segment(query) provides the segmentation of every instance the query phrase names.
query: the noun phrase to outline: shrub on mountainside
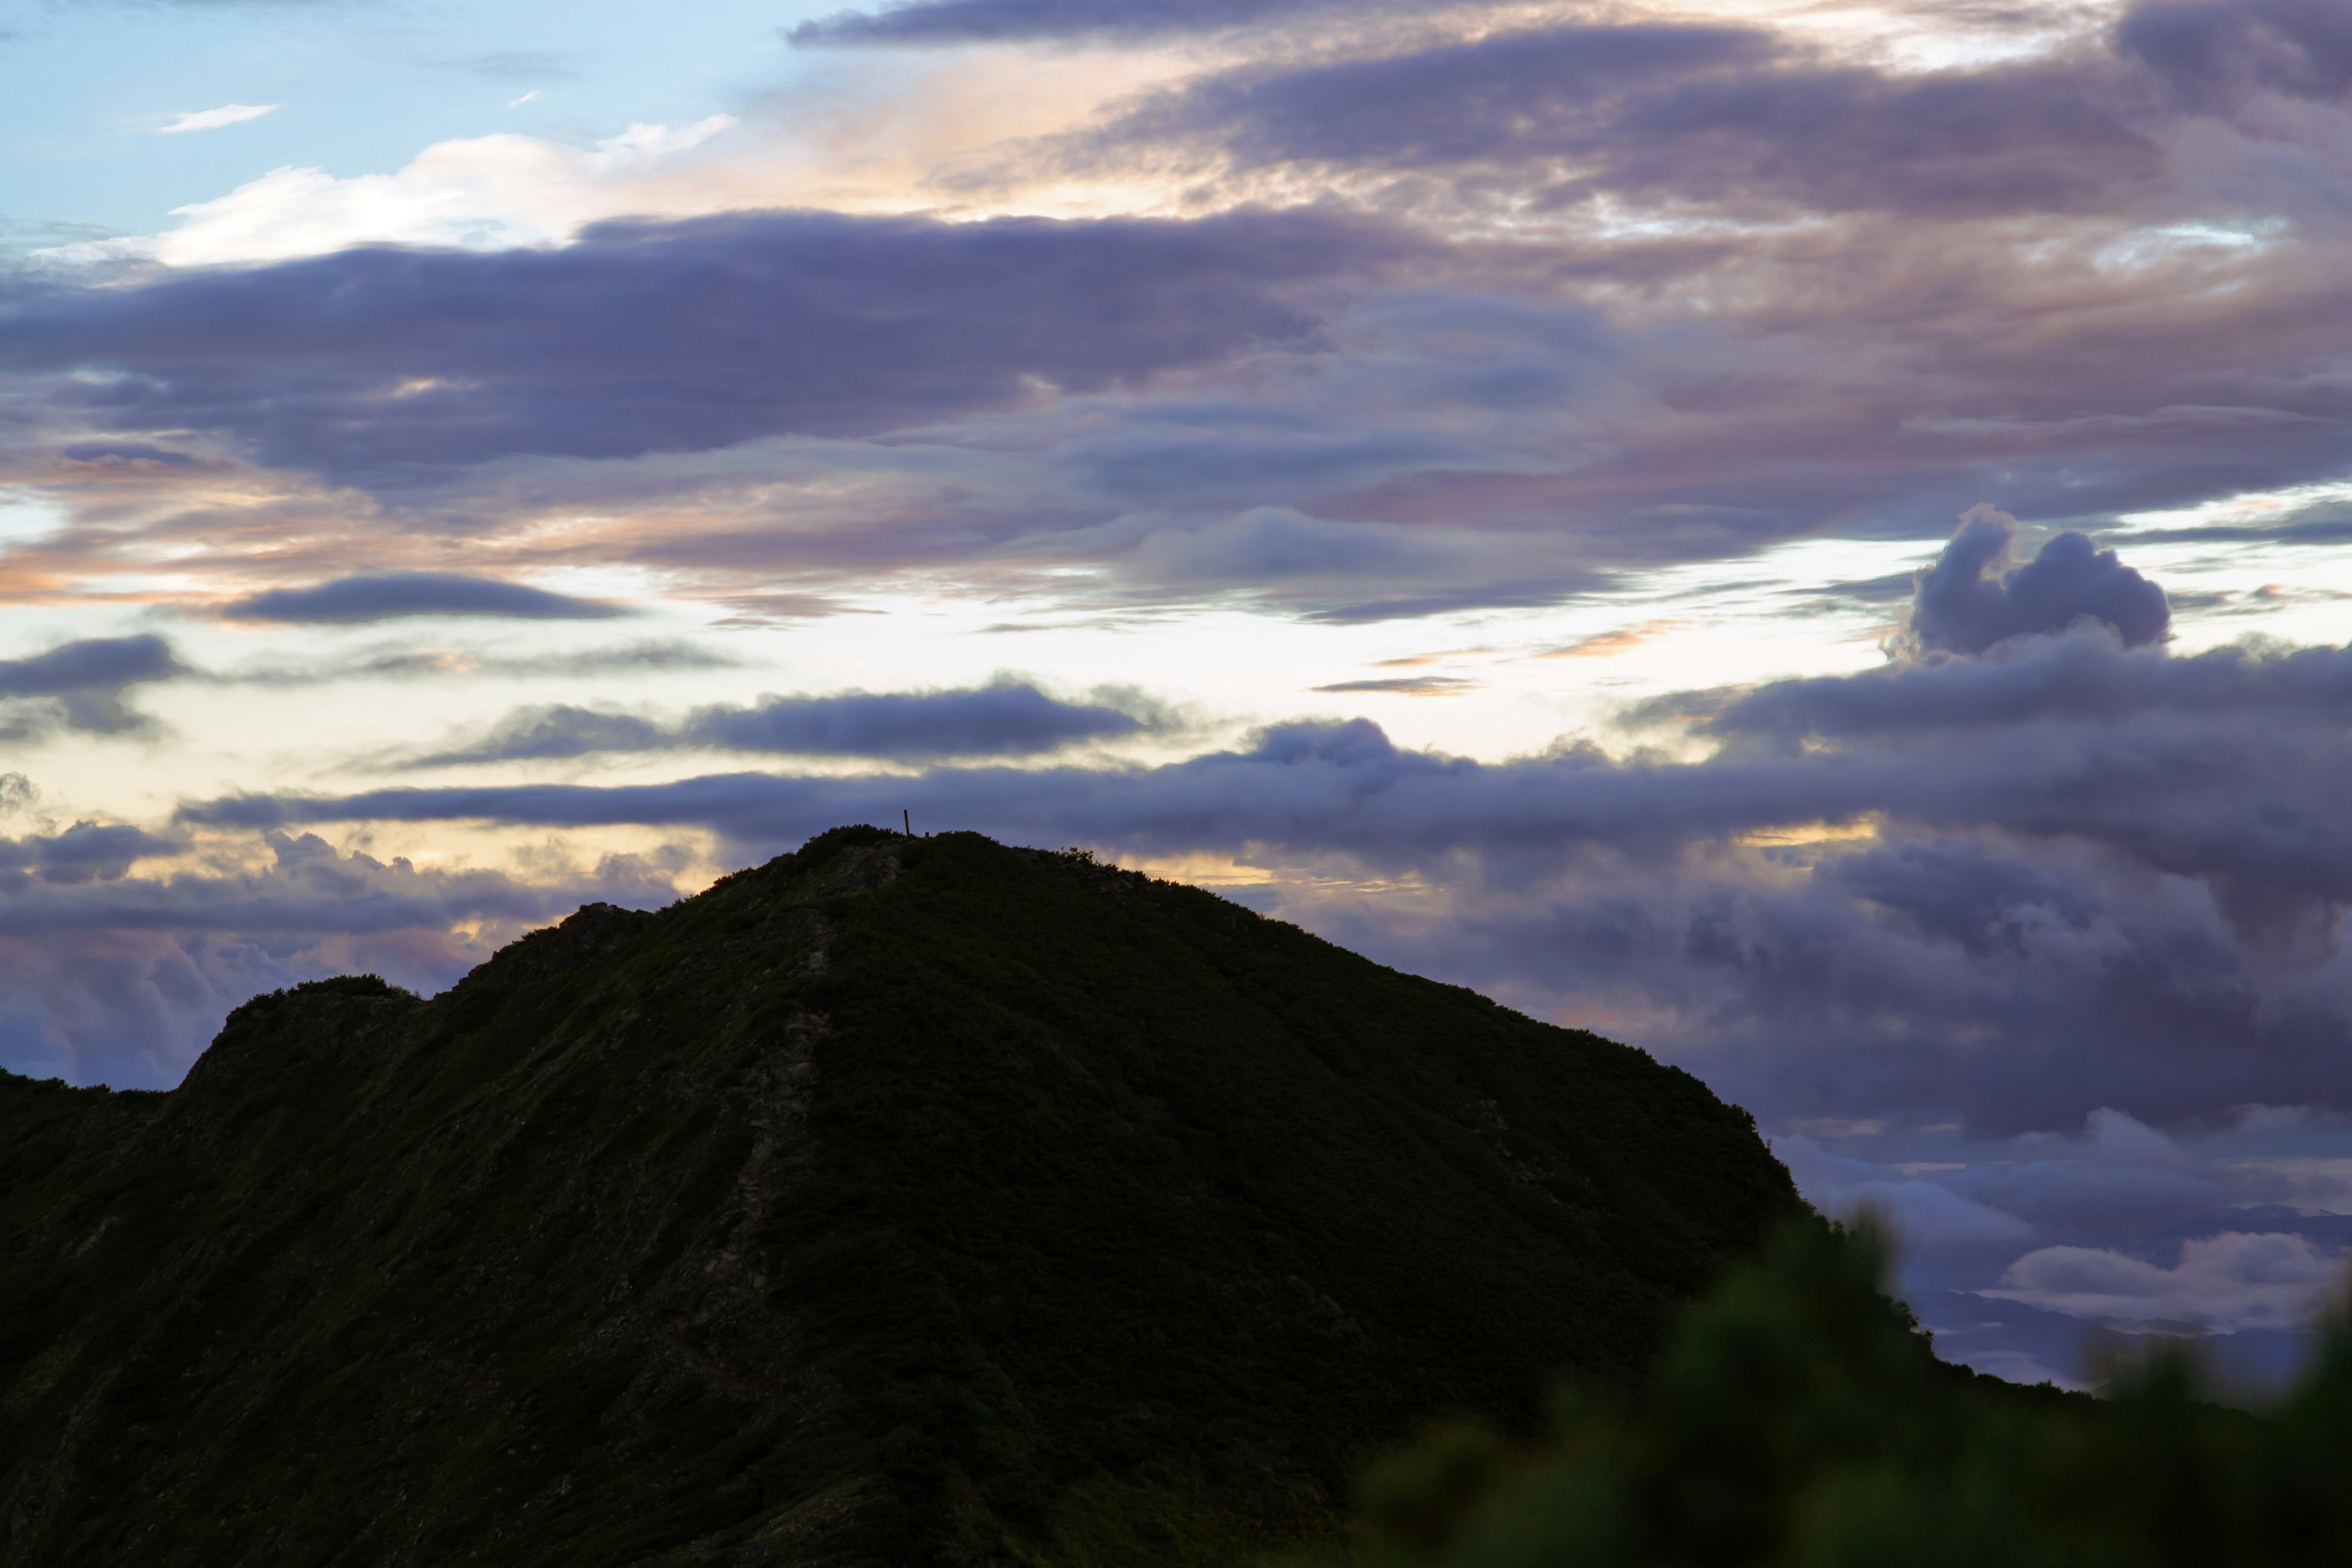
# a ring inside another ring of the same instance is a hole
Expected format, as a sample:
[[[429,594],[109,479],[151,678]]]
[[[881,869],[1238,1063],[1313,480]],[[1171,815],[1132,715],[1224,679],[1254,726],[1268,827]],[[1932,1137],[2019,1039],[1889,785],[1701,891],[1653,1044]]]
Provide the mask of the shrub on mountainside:
[[[1735,1564],[1794,1568],[2247,1568],[2352,1563],[2352,1327],[2335,1321],[2315,1370],[2281,1406],[2262,1416],[2201,1401],[2194,1361],[2176,1353],[2120,1375],[2106,1399],[2004,1384],[1937,1362],[1910,1313],[1881,1290],[1886,1247],[1877,1232],[1806,1221],[1785,1229],[1765,1262],[1741,1270],[1688,1314],[1648,1394],[1630,1404],[1563,1395],[1544,1445],[1517,1450],[1475,1426],[1444,1427],[1370,1471],[1360,1486],[1360,1561],[1384,1568],[1675,1568]]]

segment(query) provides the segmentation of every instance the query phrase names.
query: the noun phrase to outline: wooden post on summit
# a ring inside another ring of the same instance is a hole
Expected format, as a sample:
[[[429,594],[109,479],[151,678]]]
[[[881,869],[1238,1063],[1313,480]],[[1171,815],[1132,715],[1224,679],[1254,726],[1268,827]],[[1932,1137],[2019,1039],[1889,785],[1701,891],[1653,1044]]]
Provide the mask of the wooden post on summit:
[[[911,828],[910,813],[902,807],[902,825],[905,830],[905,836],[911,837]]]

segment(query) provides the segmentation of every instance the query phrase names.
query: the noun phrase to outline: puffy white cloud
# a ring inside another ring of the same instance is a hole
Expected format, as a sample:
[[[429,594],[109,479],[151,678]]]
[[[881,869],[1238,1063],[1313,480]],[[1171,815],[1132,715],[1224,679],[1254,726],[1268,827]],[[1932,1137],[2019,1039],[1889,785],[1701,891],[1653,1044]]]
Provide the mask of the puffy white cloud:
[[[172,209],[182,226],[160,236],[90,242],[43,253],[58,260],[147,258],[179,267],[284,260],[365,243],[483,247],[562,243],[593,221],[626,215],[674,215],[701,205],[694,195],[665,188],[649,177],[737,123],[732,116],[719,113],[681,128],[639,123],[585,150],[540,137],[508,132],[435,143],[394,173],[339,178],[318,167],[280,166],[216,198]]]

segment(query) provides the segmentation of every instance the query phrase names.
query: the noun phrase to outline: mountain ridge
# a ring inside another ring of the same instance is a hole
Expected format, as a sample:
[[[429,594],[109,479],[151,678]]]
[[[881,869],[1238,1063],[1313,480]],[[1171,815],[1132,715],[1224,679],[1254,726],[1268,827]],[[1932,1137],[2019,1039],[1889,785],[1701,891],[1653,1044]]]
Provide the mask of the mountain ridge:
[[[1527,1426],[1552,1373],[1631,1387],[1655,1355],[1672,1312],[1801,1205],[1744,1113],[1631,1048],[1527,1019],[1471,993],[1392,972],[1211,895],[1053,851],[843,828],[657,914],[593,906],[516,942],[431,1001],[356,976],[248,1001],[175,1091],[136,1095],[0,1079],[0,1536],[23,1563],[1202,1563],[1330,1531],[1352,1466],[1436,1415]]]

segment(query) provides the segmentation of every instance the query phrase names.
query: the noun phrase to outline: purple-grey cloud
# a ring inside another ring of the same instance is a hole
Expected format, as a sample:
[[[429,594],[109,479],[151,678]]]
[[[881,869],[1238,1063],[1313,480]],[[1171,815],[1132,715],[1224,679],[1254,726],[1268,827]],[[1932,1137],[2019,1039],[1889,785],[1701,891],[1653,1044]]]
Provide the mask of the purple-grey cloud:
[[[417,757],[413,765],[428,766],[572,758],[604,752],[700,748],[811,756],[850,756],[914,763],[949,757],[1035,755],[1087,741],[1116,739],[1155,727],[1157,721],[1101,702],[1077,703],[1053,698],[1026,682],[1000,681],[985,687],[943,691],[904,693],[854,692],[823,697],[769,696],[751,705],[711,704],[675,722],[564,705],[527,710],[509,715],[476,742]]]
[[[2163,590],[2078,532],[2063,532],[2048,541],[2031,562],[2013,565],[2011,555],[2017,531],[2016,519],[1983,504],[1965,514],[1960,530],[1935,564],[1921,574],[1907,632],[1920,650],[1976,654],[2009,637],[2056,632],[2080,621],[2096,622],[2112,629],[2128,647],[2160,641],[2169,626],[2170,611]]]
[[[1823,211],[1880,210],[1937,215],[2103,210],[2143,189],[2162,171],[2159,103],[2137,76],[2102,56],[1903,77],[1821,61],[1767,28],[1697,25],[1571,23],[1513,31],[1388,56],[1301,65],[1248,65],[1172,90],[1127,117],[1113,135],[1145,142],[1206,142],[1244,165],[1297,163],[1432,172],[1516,165],[1553,206],[1598,190],[1684,200],[1790,200]]]
[[[2086,734],[2091,727],[2126,721],[2197,721],[2229,718],[2352,722],[2352,650],[2326,647],[2268,649],[2226,647],[2183,658],[2153,650],[2124,652],[2114,638],[2092,634],[2018,643],[1981,658],[1897,663],[1855,676],[1784,680],[1752,689],[1672,694],[1640,705],[1635,717],[1651,723],[1690,721],[1711,738],[1797,747],[1813,741],[1858,739],[1884,744],[1919,733],[1990,731],[2034,723]]]
[[[1418,697],[1439,697],[1454,695],[1476,689],[1477,682],[1461,678],[1435,676],[1370,679],[1321,685],[1312,689],[1315,692],[1331,694],[1382,694]]]
[[[233,602],[220,612],[226,618],[302,624],[355,624],[413,616],[446,616],[531,619],[602,619],[626,614],[622,607],[495,579],[449,573],[410,572],[367,574],[332,580],[307,587],[267,590]]]
[[[1029,683],[1003,681],[979,689],[920,693],[855,693],[818,698],[767,698],[750,707],[712,707],[697,711],[680,732],[688,742],[745,751],[862,756],[909,761],[957,756],[1027,755],[1053,751],[1081,741],[1111,739],[1139,732],[1147,723],[1133,714],[1102,703],[1070,703],[1048,696]]]
[[[58,727],[101,734],[132,733],[145,730],[150,721],[128,706],[123,696],[131,686],[167,679],[184,673],[166,641],[151,634],[76,640],[27,658],[0,661],[0,701],[19,704],[16,713],[0,718],[0,736],[32,739]]]
[[[719,597],[821,605],[844,584],[978,566],[1072,598],[1227,602],[1341,622],[1553,603],[1655,563],[1726,559],[1822,531],[1927,536],[1987,493],[2037,527],[2095,527],[2116,514],[2338,477],[2352,405],[2342,350],[2352,318],[2329,212],[2351,200],[2321,100],[2220,121],[2184,110],[2155,65],[2110,38],[2009,64],[1920,73],[1871,70],[1747,26],[1560,24],[1431,45],[1426,29],[1359,29],[1346,49],[1270,50],[1036,155],[1109,160],[1202,154],[1203,189],[1281,190],[1292,174],[1351,203],[1161,222],[962,224],[779,213],[604,226],[567,248],[487,255],[373,250],[78,290],[16,285],[0,334],[0,369],[53,438],[39,473],[110,520],[76,539],[75,571],[131,543],[123,491],[162,495],[147,459],[57,463],[64,447],[198,448],[357,483],[335,547],[365,552],[385,526],[492,529],[562,515],[580,559],[628,561]],[[1596,193],[1685,216],[1671,234],[1569,221],[1568,205]],[[188,515],[155,500],[154,529],[184,534]]]
[[[1144,855],[1223,852],[1272,866],[1347,859],[1384,873],[1417,872],[1454,889],[1436,911],[1303,896],[1296,917],[1377,954],[1548,1007],[1607,1014],[1637,997],[1654,1026],[1642,1042],[1696,1063],[1768,1114],[1856,1114],[1945,1106],[1992,1128],[2063,1124],[2099,1102],[2168,1119],[2243,1100],[2352,1106],[2344,967],[2326,944],[2336,910],[2352,900],[2352,841],[2332,825],[2335,782],[2352,761],[2340,725],[2305,725],[2282,747],[2273,715],[2260,722],[2118,728],[2092,734],[1974,732],[1940,746],[1844,746],[1815,755],[1676,764],[1613,762],[1587,753],[1487,764],[1397,747],[1370,723],[1278,727],[1249,748],[1141,771],[940,767],[913,777],[850,779],[740,773],[646,785],[381,790],[343,796],[242,796],[190,805],[184,819],[216,827],[467,818],[554,828],[620,822],[711,828],[746,849],[789,845],[824,824],[916,816],[1031,843],[1084,842]],[[1798,855],[1738,847],[1759,831],[1868,818],[1881,824],[1874,841]]]
[[[2119,22],[2116,36],[2120,51],[2147,64],[2203,108],[2228,108],[2258,90],[2315,100],[2341,101],[2352,88],[2352,16],[2333,0],[2143,0]]]
[[[1299,288],[1427,247],[1370,220],[1331,214],[1239,212],[1190,223],[1121,219],[1065,223],[1020,218],[966,224],[799,212],[732,214],[677,223],[604,224],[564,247],[480,254],[364,247],[269,266],[185,271],[135,287],[20,289],[0,311],[0,366],[25,374],[103,370],[102,382],[55,381],[47,395],[90,425],[126,432],[195,428],[237,437],[272,466],[374,477],[521,454],[595,458],[705,450],[774,434],[874,434],[1059,393],[1105,390],[1311,333],[1316,321],[1291,298]]]
[[[141,858],[177,856],[183,847],[174,841],[152,835],[133,826],[82,821],[60,832],[0,840],[0,888],[16,890],[34,879],[51,884],[77,884],[119,879]]]

